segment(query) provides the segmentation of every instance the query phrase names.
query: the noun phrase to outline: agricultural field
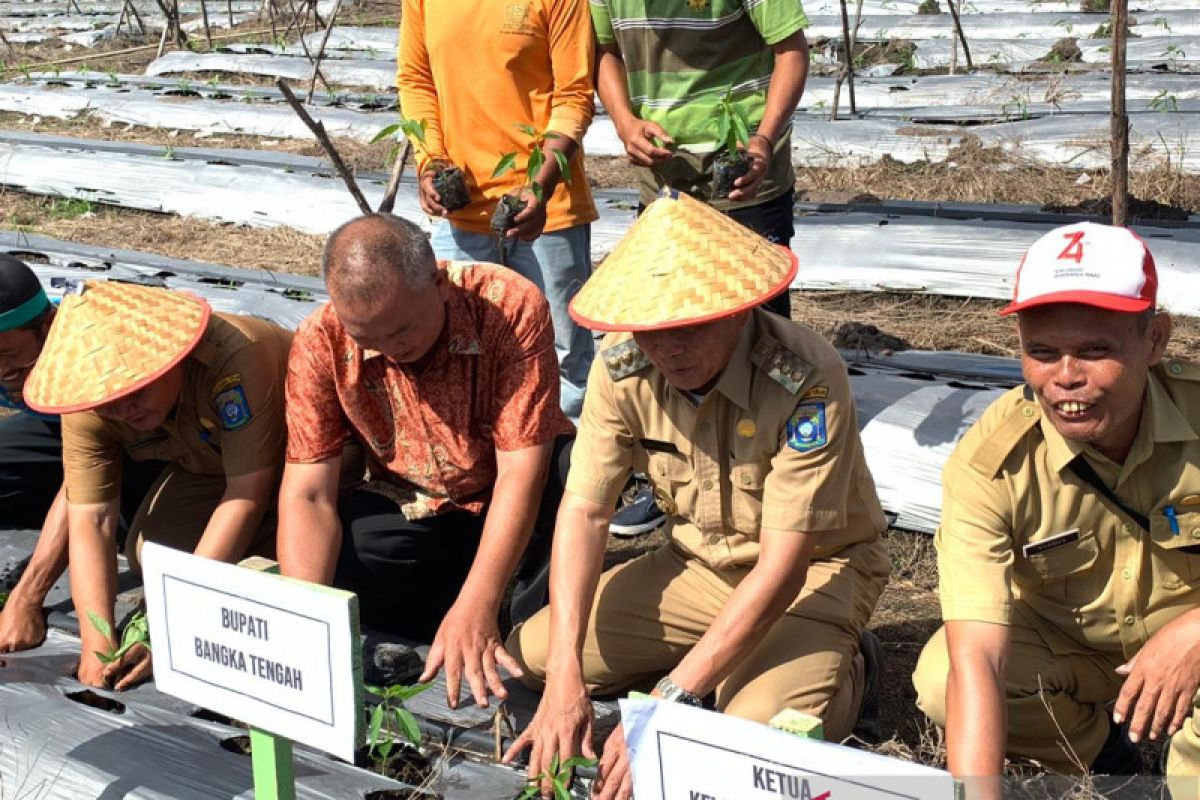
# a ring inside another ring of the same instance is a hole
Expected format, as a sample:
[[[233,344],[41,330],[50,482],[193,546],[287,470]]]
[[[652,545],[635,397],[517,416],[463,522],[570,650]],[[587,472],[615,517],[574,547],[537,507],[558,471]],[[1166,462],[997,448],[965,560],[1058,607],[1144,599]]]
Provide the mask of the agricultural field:
[[[186,261],[237,286],[277,272],[306,310],[321,298],[316,276],[325,235],[359,211],[324,149],[287,103],[276,81],[286,82],[320,123],[372,207],[379,207],[395,160],[396,141],[375,136],[399,119],[394,83],[398,17],[397,2],[312,0],[0,0],[0,238],[6,251],[35,255],[55,270],[125,268],[142,275],[186,273]],[[886,406],[909,391],[894,388],[915,369],[939,388],[965,373],[935,356],[950,352],[997,359],[971,362],[966,370],[977,410],[1012,382],[1017,343],[1011,322],[998,318],[1022,250],[1055,224],[1109,215],[1112,187],[1109,119],[1111,27],[1106,0],[963,0],[960,39],[945,0],[864,0],[853,53],[854,89],[840,79],[845,55],[840,4],[834,0],[812,0],[806,4],[812,50],[808,87],[793,122],[798,276],[791,293],[792,317],[823,333],[866,371],[860,385]],[[1200,360],[1200,0],[1130,0],[1127,100],[1130,122],[1131,221],[1157,254],[1166,308],[1177,315],[1169,356]],[[921,647],[939,625],[936,565],[930,536],[938,509],[937,465],[952,446],[956,428],[916,473],[924,483],[915,501],[903,467],[924,457],[912,447],[873,468],[896,524],[886,539],[895,573],[872,622],[886,653],[881,741],[864,744],[883,753],[944,766],[939,734],[914,710],[910,675]],[[598,264],[632,222],[636,182],[609,118],[600,110],[585,139],[586,173],[602,216],[592,229],[593,259]],[[867,447],[887,451],[894,437],[911,437],[912,424],[879,413]],[[400,180],[394,211],[428,228],[410,174]],[[610,543],[610,562],[629,557],[660,541],[653,536]],[[483,731],[490,720],[463,717],[445,723]],[[1038,765],[1013,765],[1014,780],[1034,780]],[[910,350],[923,366],[887,366]]]

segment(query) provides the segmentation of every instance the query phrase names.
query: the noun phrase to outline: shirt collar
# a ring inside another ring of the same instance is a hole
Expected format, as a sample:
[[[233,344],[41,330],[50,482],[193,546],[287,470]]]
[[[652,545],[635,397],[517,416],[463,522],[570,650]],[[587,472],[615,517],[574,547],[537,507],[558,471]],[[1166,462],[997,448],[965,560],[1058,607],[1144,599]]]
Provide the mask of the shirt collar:
[[[1179,409],[1154,373],[1149,372],[1139,430],[1126,461],[1126,468],[1121,474],[1149,458],[1155,444],[1190,441],[1200,438]],[[1063,438],[1043,413],[1040,423],[1047,446],[1051,466],[1056,472],[1064,469],[1071,460],[1081,453],[1086,453],[1094,457],[1100,457],[1096,451],[1086,444]]]
[[[750,315],[750,319],[743,326],[736,345],[727,364],[714,388],[742,409],[750,410],[750,386],[752,375],[752,367],[749,356],[750,352],[750,343],[755,331],[754,315]]]

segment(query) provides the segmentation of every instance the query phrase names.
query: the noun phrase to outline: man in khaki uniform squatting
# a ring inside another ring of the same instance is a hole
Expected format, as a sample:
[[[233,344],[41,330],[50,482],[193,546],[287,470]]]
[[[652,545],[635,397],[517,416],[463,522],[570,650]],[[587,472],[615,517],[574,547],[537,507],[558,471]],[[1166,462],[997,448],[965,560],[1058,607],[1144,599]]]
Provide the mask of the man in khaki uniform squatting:
[[[93,612],[112,625],[116,586],[116,534],[123,458],[169,462],[130,525],[125,552],[135,569],[142,541],[151,540],[214,559],[235,562],[249,553],[269,555],[274,552],[274,501],[284,456],[283,384],[292,333],[268,321],[229,314],[214,314],[202,299],[163,289],[98,281],[86,283],[82,294],[64,298],[37,363],[25,384],[25,401],[37,412],[62,414],[64,481],[67,496],[72,596],[81,621]],[[130,686],[150,675],[150,655],[140,646],[106,668],[93,653],[113,644],[84,621],[79,680],[92,685]]]
[[[1004,754],[1033,758],[1058,772],[1080,772],[1075,760],[1099,773],[1134,774],[1141,764],[1132,739],[1170,740],[1166,767],[1175,797],[1197,797],[1200,739],[1194,707],[1200,672],[1200,367],[1176,361],[1161,362],[1172,329],[1169,316],[1154,311],[1157,281],[1153,259],[1141,240],[1125,229],[1086,223],[1055,229],[1034,243],[1021,263],[1014,301],[1001,313],[1017,315],[1025,383],[996,401],[964,437],[945,467],[943,513],[937,539],[944,627],[925,648],[914,676],[920,708],[946,729],[950,769],[981,797],[999,797]]]
[[[637,685],[655,686],[654,696],[694,704],[713,691],[718,710],[764,722],[786,707],[821,716],[827,739],[846,737],[860,713],[866,679],[859,638],[886,580],[888,565],[878,538],[886,525],[863,454],[845,366],[834,349],[813,331],[755,307],[788,287],[796,271],[794,256],[698,201],[680,194],[653,203],[572,302],[572,313],[585,326],[611,332],[592,368],[554,542],[551,571],[551,605],[514,631],[508,644],[532,686],[544,682],[544,696],[534,719],[506,757],[532,744],[530,774],[538,774],[556,753],[562,758],[591,751],[592,693],[609,694]],[[617,497],[632,470],[647,472],[668,515],[669,544],[601,575],[608,525]],[[631,784],[621,729],[605,743],[597,797],[628,798]]]

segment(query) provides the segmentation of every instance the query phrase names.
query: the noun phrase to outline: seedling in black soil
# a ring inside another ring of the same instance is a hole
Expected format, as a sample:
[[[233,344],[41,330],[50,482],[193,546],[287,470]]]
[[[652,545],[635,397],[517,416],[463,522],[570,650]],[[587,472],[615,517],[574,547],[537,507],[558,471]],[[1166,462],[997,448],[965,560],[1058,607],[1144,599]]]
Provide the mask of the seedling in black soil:
[[[375,759],[380,774],[388,775],[391,762],[399,753],[393,754],[397,744],[390,734],[400,734],[414,747],[420,746],[422,736],[415,717],[405,706],[406,701],[431,687],[433,682],[424,684],[396,685],[381,687],[367,686],[367,690],[381,699],[371,713],[367,739],[371,756]]]
[[[120,646],[114,650],[111,645],[107,651],[93,651],[97,658],[104,664],[110,664],[117,661],[136,645],[143,645],[147,650],[151,649],[147,618],[143,611],[136,611],[126,624],[122,634]],[[93,612],[88,611],[87,616],[94,629],[111,642],[114,638],[112,628],[106,620]]]
[[[734,188],[734,182],[748,173],[750,168],[750,162],[745,152],[749,139],[749,123],[746,113],[733,100],[731,87],[719,102],[714,111],[714,123],[717,130],[716,137],[720,148],[713,162],[713,195],[715,199],[725,199]]]
[[[544,188],[536,179],[547,159],[543,148],[546,141],[562,138],[559,134],[549,131],[540,133],[530,125],[521,124],[515,126],[530,138],[530,147],[524,171],[525,180],[521,188],[531,191],[540,204],[544,202]],[[501,237],[515,225],[515,217],[526,207],[518,192],[508,194],[501,198],[491,218],[491,228]],[[502,155],[490,177],[497,178],[517,167],[519,153],[513,152]],[[563,152],[552,148],[552,155],[556,160],[562,178],[569,186],[571,179],[569,161]]]
[[[555,800],[572,800],[570,788],[573,778],[574,769],[581,767],[595,767],[597,763],[595,759],[590,759],[580,756],[571,757],[560,763],[559,756],[555,754],[549,766],[542,772],[528,778],[527,785],[515,800],[532,800],[540,796],[540,787],[542,782],[546,780],[550,783]]]
[[[433,173],[433,186],[440,198],[441,205],[449,211],[454,211],[467,206],[470,202],[470,196],[462,169],[444,160],[432,160],[428,165]],[[425,124],[424,120],[415,120],[405,119],[400,122],[385,127],[372,139],[372,143],[391,137],[399,138],[397,134],[406,137],[412,148],[427,156]],[[396,157],[397,151],[393,150],[392,158]]]

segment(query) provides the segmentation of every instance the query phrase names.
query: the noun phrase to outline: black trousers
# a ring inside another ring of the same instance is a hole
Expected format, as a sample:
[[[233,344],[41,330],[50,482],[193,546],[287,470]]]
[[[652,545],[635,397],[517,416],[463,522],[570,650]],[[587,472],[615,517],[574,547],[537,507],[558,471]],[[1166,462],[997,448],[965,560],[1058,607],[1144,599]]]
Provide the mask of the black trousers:
[[[50,507],[63,481],[61,426],[57,421],[51,422],[29,414],[17,413],[0,418],[0,528],[40,530]],[[121,513],[126,526],[132,520],[149,488],[166,465],[162,462],[136,462],[126,458],[123,463]]]
[[[487,509],[479,515],[458,511],[418,520],[407,520],[394,501],[370,492],[358,491],[343,499],[338,506],[343,538],[333,585],[358,594],[362,624],[370,628],[427,644],[432,641],[443,618],[456,599],[477,553]],[[504,629],[527,619],[548,602],[549,563],[555,520],[570,461],[574,435],[556,439],[548,476],[529,544],[519,565],[500,622]]]
[[[774,244],[788,246],[794,236],[794,205],[795,193],[794,189],[790,189],[782,195],[757,205],[739,208],[725,212],[727,216],[759,234]],[[790,319],[791,314],[789,291],[785,291],[763,304],[763,308]],[[644,210],[645,206],[639,203],[638,215]]]

